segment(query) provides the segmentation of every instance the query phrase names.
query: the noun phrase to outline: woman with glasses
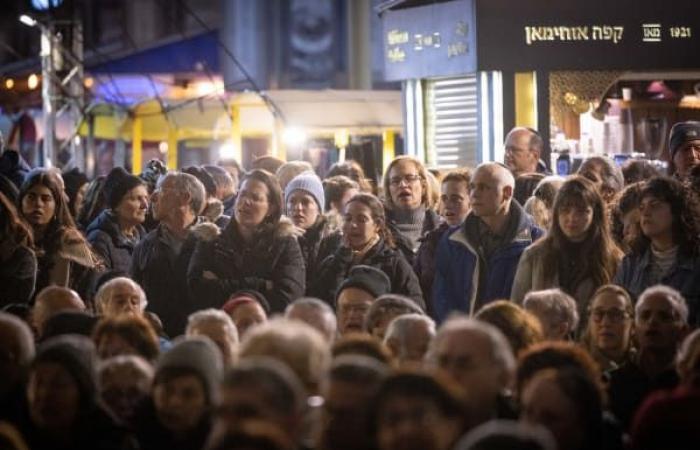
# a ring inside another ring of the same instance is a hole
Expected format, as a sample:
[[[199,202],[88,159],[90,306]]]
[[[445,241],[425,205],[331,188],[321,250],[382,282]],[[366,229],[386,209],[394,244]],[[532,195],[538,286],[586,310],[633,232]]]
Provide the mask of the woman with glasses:
[[[282,198],[281,187],[274,176],[264,170],[253,170],[244,177],[235,205],[234,214],[228,226],[213,240],[199,242],[190,261],[187,277],[192,300],[196,302],[197,310],[208,307],[221,308],[233,293],[244,289],[260,292],[268,301],[272,313],[282,313],[287,305],[305,293],[305,263],[296,238],[294,225],[289,221],[281,220],[282,208]]]
[[[314,285],[311,290],[311,294],[329,303],[333,302],[338,288],[347,277],[354,266],[361,265],[371,266],[381,270],[387,275],[391,283],[390,293],[404,295],[411,298],[424,308],[423,298],[418,280],[413,270],[402,254],[396,249],[392,235],[388,229],[382,204],[376,197],[370,194],[356,194],[345,206],[342,229],[343,235],[342,245],[331,255],[322,262]]]
[[[576,300],[580,317],[584,316],[591,296],[599,286],[610,282],[622,256],[610,234],[603,200],[592,181],[579,176],[573,176],[564,183],[558,192],[554,203],[551,227],[546,237],[525,250],[519,262],[512,291],[512,300],[522,304],[525,294],[532,290],[540,290],[558,287]]]
[[[698,301],[700,301],[700,266],[698,262],[700,230],[697,208],[687,189],[677,180],[666,177],[657,177],[645,182],[639,195],[640,228],[641,232],[630,244],[631,250],[625,257],[614,279],[614,283],[624,287],[635,300],[646,288],[659,284],[667,285],[681,292],[690,306],[689,325],[696,325],[698,320]]]
[[[392,161],[386,170],[383,182],[384,195],[387,223],[397,246],[412,265],[419,245],[419,239],[428,232],[436,228],[439,224],[439,217],[430,204],[431,194],[427,170],[421,162],[411,156],[399,156]]]
[[[623,288],[612,284],[608,284],[601,287],[594,293],[589,310],[588,322],[582,338],[582,343],[599,365],[603,372],[608,372],[630,361],[636,352],[634,348],[633,336],[634,328],[634,312],[631,297]]]

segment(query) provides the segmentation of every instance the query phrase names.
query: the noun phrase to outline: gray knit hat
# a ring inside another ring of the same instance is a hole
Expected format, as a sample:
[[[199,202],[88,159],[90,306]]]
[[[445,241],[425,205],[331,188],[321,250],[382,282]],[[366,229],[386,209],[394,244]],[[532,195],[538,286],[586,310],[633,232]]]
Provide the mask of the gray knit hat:
[[[157,383],[164,372],[174,369],[191,371],[201,379],[211,405],[217,397],[219,385],[223,376],[223,366],[221,353],[214,343],[209,338],[202,336],[193,336],[176,340],[175,345],[159,358],[156,368],[155,383]]]
[[[287,184],[284,194],[287,200],[293,191],[302,190],[310,194],[316,201],[319,207],[320,212],[324,212],[325,202],[325,197],[322,183],[319,177],[312,172],[305,172],[298,175]]]

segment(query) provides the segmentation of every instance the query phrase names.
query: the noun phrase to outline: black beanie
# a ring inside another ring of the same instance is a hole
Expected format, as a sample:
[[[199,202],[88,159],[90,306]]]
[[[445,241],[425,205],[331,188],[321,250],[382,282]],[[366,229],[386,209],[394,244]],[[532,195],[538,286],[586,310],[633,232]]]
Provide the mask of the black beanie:
[[[382,295],[389,293],[391,289],[391,282],[388,276],[382,271],[373,267],[365,265],[358,265],[351,268],[347,278],[342,282],[337,291],[336,296],[336,301],[340,294],[344,289],[352,287],[364,290],[372,295],[376,298]]]
[[[71,200],[74,199],[81,187],[89,181],[87,177],[84,173],[80,172],[78,168],[74,168],[70,170],[63,173],[62,176],[64,182],[66,194],[68,195]]]
[[[674,124],[670,132],[669,145],[669,151],[671,162],[679,148],[688,142],[695,140],[700,140],[700,122],[696,121],[687,121]]]
[[[206,192],[209,197],[212,197],[216,195],[216,184],[213,177],[204,169],[196,166],[189,166],[191,167],[184,168],[182,172],[195,176],[204,186]]]
[[[125,195],[132,189],[140,185],[145,185],[143,181],[138,177],[128,173],[123,167],[114,167],[107,176],[103,190],[106,201],[109,208],[113,209],[117,207]]]

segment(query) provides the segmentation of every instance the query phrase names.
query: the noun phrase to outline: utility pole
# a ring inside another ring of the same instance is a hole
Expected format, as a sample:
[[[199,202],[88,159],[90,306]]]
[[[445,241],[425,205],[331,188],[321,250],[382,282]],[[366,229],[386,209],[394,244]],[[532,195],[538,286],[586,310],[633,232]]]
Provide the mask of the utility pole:
[[[55,85],[53,81],[55,74],[55,66],[54,64],[58,42],[54,32],[52,23],[44,24],[36,22],[39,26],[41,31],[41,49],[40,54],[42,66],[42,106],[44,118],[44,131],[43,148],[41,161],[43,166],[48,168],[53,166],[56,154],[56,141],[55,136],[56,114],[56,98]]]

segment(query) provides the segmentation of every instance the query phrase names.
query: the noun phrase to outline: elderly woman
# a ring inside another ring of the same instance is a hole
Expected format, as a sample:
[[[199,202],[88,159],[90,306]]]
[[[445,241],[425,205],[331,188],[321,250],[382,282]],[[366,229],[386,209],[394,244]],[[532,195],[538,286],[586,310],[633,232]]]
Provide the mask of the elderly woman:
[[[206,336],[216,345],[221,353],[223,363],[225,368],[231,367],[236,362],[238,348],[239,338],[237,329],[231,318],[224,312],[216,309],[207,309],[195,312],[189,316],[186,331],[186,336]]]
[[[572,337],[576,331],[579,324],[579,316],[575,300],[569,295],[557,288],[537,291],[532,291],[526,294],[523,303],[524,309],[537,317],[542,326],[544,340],[566,340]]]
[[[105,317],[112,317],[123,314],[139,316],[142,316],[147,304],[145,293],[139,285],[129,278],[123,277],[117,277],[107,282],[100,287],[95,297],[95,302],[98,313]]]
[[[135,245],[147,234],[141,224],[145,221],[148,208],[148,193],[146,185],[141,179],[128,173],[122,167],[116,167],[108,174],[103,191],[107,202],[108,209],[104,210],[87,228],[86,232],[88,239],[96,253],[101,257],[107,270],[124,273],[128,272],[131,264],[131,258]]]

